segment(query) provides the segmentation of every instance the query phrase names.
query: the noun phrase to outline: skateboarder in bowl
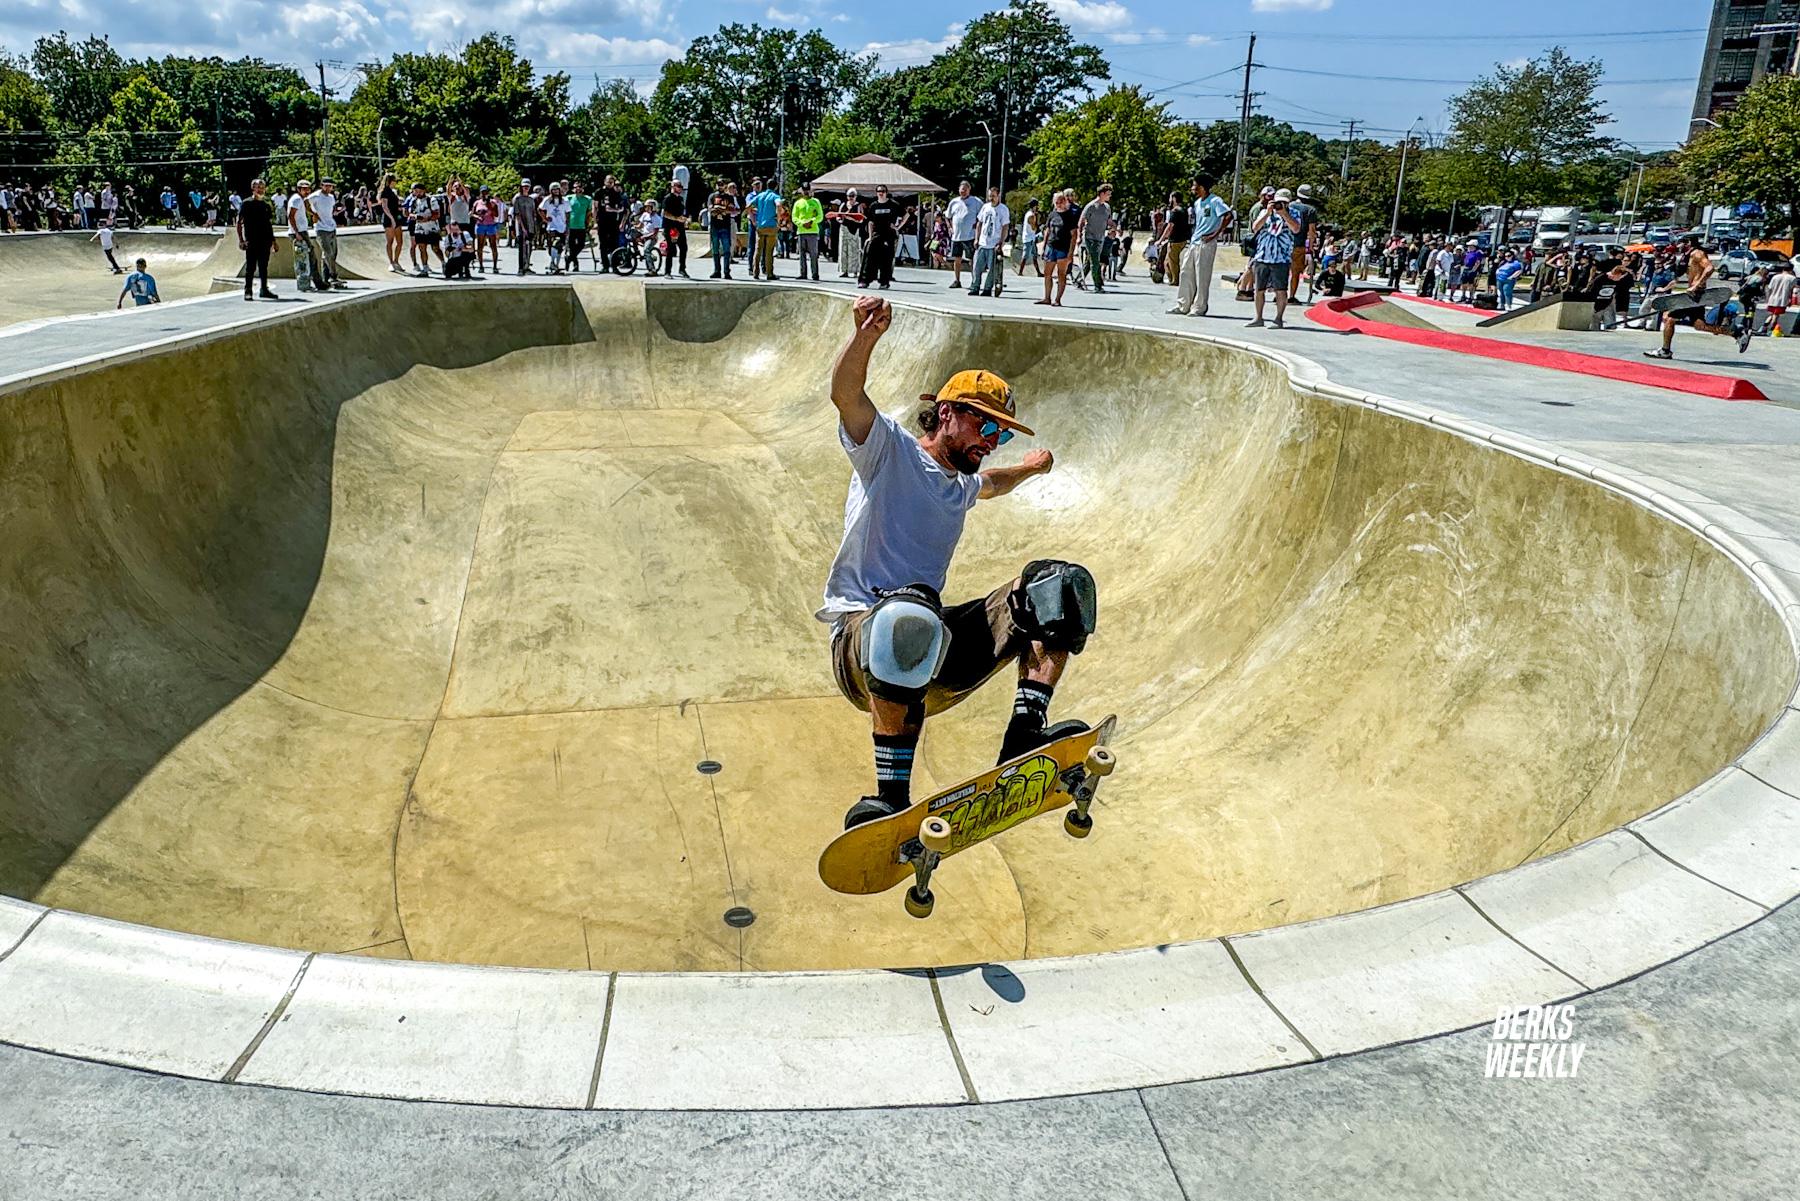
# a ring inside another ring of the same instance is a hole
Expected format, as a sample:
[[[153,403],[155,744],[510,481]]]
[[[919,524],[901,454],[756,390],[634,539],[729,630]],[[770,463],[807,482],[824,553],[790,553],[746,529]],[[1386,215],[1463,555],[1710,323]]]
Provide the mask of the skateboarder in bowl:
[[[925,718],[959,703],[1009,662],[1017,663],[1017,687],[1011,720],[1001,741],[1000,762],[1047,742],[1046,711],[1070,655],[1080,653],[1096,621],[1095,585],[1087,568],[1057,560],[1037,560],[986,596],[946,607],[939,597],[968,511],[979,500],[1002,497],[1027,480],[1053,469],[1049,450],[1030,450],[1017,467],[982,467],[987,457],[1017,434],[1033,435],[1018,418],[1011,387],[989,370],[960,370],[937,393],[921,395],[914,435],[877,410],[864,389],[870,355],[892,321],[887,301],[863,296],[852,307],[853,330],[834,363],[830,396],[839,416],[838,438],[853,467],[843,538],[829,573],[818,619],[832,623],[831,655],[835,680],[848,701],[871,714],[878,790],[850,806],[844,827],[889,816],[909,807],[912,762]]]

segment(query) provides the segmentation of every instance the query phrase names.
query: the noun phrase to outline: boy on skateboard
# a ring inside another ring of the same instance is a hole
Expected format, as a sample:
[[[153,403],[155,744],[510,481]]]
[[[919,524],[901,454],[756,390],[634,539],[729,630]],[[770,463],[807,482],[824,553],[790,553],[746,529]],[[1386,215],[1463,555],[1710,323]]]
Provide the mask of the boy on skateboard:
[[[886,300],[861,296],[851,310],[855,328],[834,362],[830,397],[839,414],[839,440],[853,467],[843,538],[828,577],[818,619],[832,623],[831,654],[835,680],[848,701],[871,714],[878,790],[849,808],[845,829],[907,809],[913,759],[925,718],[963,700],[1008,662],[1017,661],[1018,679],[1012,717],[1002,739],[998,762],[1043,744],[1049,702],[1071,654],[1079,654],[1094,628],[1096,601],[1093,576],[1078,564],[1039,559],[986,596],[945,608],[939,596],[968,511],[977,501],[1006,495],[1030,477],[1051,471],[1054,457],[1046,450],[1030,451],[1019,466],[982,469],[983,460],[1016,433],[1033,435],[1018,419],[1010,385],[987,370],[958,371],[936,394],[922,394],[915,435],[878,411],[864,390],[870,354],[891,323],[892,311]]]

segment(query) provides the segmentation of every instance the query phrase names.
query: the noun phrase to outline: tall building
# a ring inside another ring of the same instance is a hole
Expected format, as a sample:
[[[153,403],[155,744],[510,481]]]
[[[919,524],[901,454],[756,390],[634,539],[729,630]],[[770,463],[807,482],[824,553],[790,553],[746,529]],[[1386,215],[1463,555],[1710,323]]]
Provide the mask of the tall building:
[[[1800,21],[1800,0],[1713,0],[1712,16],[1699,78],[1693,116],[1697,119],[1711,116],[1719,110],[1731,107],[1747,87],[1767,74],[1792,70],[1798,37],[1794,32],[1755,33],[1756,27]]]

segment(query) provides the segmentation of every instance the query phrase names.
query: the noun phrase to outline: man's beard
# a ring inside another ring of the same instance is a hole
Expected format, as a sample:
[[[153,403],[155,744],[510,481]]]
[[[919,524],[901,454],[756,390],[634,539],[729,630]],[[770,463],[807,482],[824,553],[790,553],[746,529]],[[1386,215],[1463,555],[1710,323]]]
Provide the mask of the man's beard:
[[[951,463],[961,474],[975,474],[979,471],[981,459],[973,453],[972,448],[960,447],[952,450],[949,455]]]

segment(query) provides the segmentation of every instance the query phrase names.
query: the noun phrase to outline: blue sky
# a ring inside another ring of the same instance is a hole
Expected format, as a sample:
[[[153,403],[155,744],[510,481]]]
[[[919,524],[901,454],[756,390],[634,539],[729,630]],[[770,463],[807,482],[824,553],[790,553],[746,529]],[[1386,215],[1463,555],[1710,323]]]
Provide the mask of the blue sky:
[[[1446,98],[1496,62],[1519,60],[1557,43],[1605,62],[1610,82],[1602,92],[1616,121],[1606,131],[1649,150],[1668,149],[1685,136],[1709,6],[1689,0],[1646,0],[1626,6],[1519,0],[1492,6],[1446,4],[1439,0],[1229,0],[1200,4],[1170,0],[1050,0],[1079,33],[1100,45],[1114,66],[1114,79],[1154,89],[1183,118],[1233,117],[1248,33],[1257,32],[1259,111],[1331,137],[1349,117],[1390,142],[1422,117],[1425,130],[1443,130]],[[830,0],[169,0],[9,0],[0,7],[0,45],[21,52],[46,32],[104,33],[125,53],[253,54],[303,65],[322,57],[345,65],[327,71],[331,84],[354,83],[351,65],[402,50],[445,49],[492,28],[512,34],[537,65],[570,71],[578,100],[599,76],[654,81],[658,65],[693,37],[732,21],[819,28],[848,49],[873,49],[891,66],[920,62],[957,37],[963,22],[995,5],[922,0],[875,4]]]

